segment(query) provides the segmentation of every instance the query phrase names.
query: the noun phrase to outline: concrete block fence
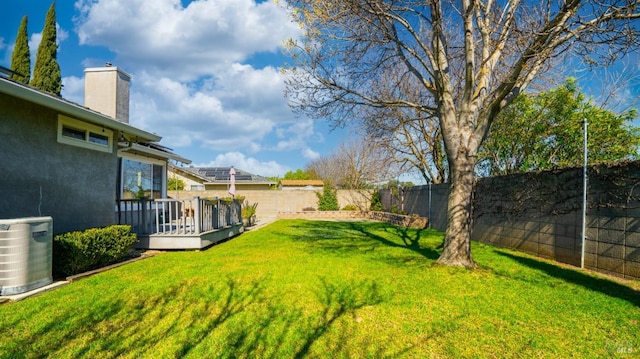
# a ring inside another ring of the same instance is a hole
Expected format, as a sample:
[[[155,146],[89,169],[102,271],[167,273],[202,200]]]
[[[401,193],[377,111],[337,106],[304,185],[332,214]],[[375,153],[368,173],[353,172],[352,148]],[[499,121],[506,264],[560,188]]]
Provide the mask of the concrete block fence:
[[[581,264],[582,248],[582,214],[583,168],[567,169],[478,179],[475,187],[473,207],[472,239],[497,246],[515,249],[538,256],[577,266]],[[640,161],[634,161],[610,165],[592,166],[588,170],[586,232],[584,264],[586,268],[607,274],[632,279],[640,279]],[[429,186],[419,186],[406,189],[393,199],[393,206],[411,214],[429,217],[432,227],[444,231],[446,226],[448,183]],[[392,207],[390,190],[381,195],[385,210]],[[397,203],[399,196],[402,201],[401,206]]]

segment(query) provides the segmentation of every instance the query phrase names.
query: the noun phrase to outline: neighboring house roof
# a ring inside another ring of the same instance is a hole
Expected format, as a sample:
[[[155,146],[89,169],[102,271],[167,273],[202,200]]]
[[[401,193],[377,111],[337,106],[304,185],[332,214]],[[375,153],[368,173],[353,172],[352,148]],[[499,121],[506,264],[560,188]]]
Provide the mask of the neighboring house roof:
[[[321,180],[281,180],[280,182],[282,186],[291,187],[303,187],[310,186],[323,187],[325,183]]]
[[[171,165],[170,169],[184,172],[197,178],[204,184],[225,184],[230,182],[230,176],[229,174],[231,167],[178,167]],[[236,176],[235,174],[236,184],[265,184],[274,185],[277,183],[264,177],[257,175],[235,168]]]
[[[14,97],[55,110],[62,114],[99,126],[120,132],[122,136],[120,140],[124,140],[125,146],[118,151],[138,152],[163,158],[173,159],[188,164],[192,161],[172,153],[168,148],[152,142],[158,142],[163,138],[156,134],[145,131],[105,115],[83,106],[54,95],[35,88],[12,80],[0,75],[0,93],[5,93]]]

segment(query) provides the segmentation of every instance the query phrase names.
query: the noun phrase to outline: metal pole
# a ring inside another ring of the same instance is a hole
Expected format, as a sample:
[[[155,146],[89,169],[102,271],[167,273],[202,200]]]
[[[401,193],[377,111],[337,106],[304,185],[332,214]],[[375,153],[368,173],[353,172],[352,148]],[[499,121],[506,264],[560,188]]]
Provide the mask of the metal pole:
[[[586,230],[586,221],[587,199],[587,166],[588,160],[587,137],[587,126],[588,124],[586,119],[583,119],[583,131],[584,135],[583,152],[583,196],[582,229],[581,259],[581,268],[584,268],[585,252]]]
[[[427,218],[428,224],[428,228],[431,228],[431,220],[432,222],[431,214],[432,196],[432,183],[433,182],[429,181],[428,186],[429,193],[428,212],[428,220]]]

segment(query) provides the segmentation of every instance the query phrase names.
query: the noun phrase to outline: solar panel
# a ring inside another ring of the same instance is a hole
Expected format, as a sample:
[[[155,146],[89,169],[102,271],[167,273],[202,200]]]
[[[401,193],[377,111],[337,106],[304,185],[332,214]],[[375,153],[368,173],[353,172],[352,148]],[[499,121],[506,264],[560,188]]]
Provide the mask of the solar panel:
[[[205,167],[201,168],[198,168],[197,172],[202,175],[211,179],[211,180],[224,182],[225,181],[230,181],[230,167]],[[252,181],[254,177],[253,175],[243,171],[236,169],[236,174],[235,179],[239,181]]]

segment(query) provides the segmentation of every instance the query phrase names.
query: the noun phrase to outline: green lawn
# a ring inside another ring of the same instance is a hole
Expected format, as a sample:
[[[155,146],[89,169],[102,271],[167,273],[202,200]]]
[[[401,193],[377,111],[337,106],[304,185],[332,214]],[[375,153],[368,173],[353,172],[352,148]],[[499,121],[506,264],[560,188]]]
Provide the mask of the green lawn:
[[[638,282],[625,285],[564,268],[515,252],[474,243],[472,251],[481,268],[473,271],[435,266],[443,234],[433,231],[398,228],[384,223],[331,222],[294,220],[282,220],[201,252],[170,252],[120,267],[19,302],[0,305],[0,358],[81,357],[126,357],[297,358],[301,357],[324,358],[400,357],[419,358],[503,358],[507,357],[572,358],[634,357],[640,353],[640,295],[630,287]]]

